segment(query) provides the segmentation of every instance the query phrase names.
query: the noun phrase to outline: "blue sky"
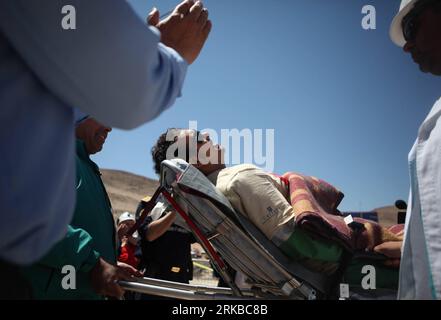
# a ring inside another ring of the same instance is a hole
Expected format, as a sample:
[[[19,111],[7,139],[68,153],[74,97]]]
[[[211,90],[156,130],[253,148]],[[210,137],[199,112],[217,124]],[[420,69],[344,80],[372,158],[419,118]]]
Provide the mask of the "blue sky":
[[[441,96],[440,78],[421,73],[412,60],[390,41],[388,35],[389,25],[399,6],[400,1],[316,0],[275,0],[271,1],[249,0],[205,0],[214,27],[198,60],[189,68],[182,96],[172,108],[153,121],[131,131],[114,130],[109,136],[103,151],[93,158],[100,167],[123,170],[150,177],[155,177],[149,150],[160,134],[168,127],[187,127],[190,120],[198,120],[198,128],[225,129],[275,129],[275,173],[295,171],[325,179],[346,193],[340,209],[347,210],[366,210],[391,204],[399,198],[407,200],[409,181],[408,177],[407,156],[417,134],[418,128],[433,104]],[[173,8],[179,1],[130,0],[134,10],[144,18],[154,5],[163,13]],[[362,7],[367,4],[375,5],[377,15],[376,30],[365,30],[361,27]]]

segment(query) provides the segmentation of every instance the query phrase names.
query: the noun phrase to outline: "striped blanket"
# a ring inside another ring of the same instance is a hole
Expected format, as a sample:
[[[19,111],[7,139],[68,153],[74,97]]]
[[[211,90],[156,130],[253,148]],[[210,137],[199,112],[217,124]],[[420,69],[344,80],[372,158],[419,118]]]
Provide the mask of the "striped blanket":
[[[360,218],[353,218],[353,222],[348,224],[344,217],[337,208],[344,196],[344,194],[328,183],[322,180],[312,177],[290,172],[288,172],[281,177],[289,187],[290,199],[295,217],[296,226],[308,231],[312,235],[316,236],[317,238],[328,239],[339,243],[351,252],[362,250],[372,250],[375,246],[388,241],[401,241],[403,237],[403,225],[397,225],[388,229],[381,226],[378,223]]]

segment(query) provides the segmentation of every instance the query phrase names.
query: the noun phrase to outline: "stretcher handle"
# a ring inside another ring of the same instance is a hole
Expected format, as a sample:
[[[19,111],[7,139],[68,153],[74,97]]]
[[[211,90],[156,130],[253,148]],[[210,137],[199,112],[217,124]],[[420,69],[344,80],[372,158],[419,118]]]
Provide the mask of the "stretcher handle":
[[[203,242],[205,248],[209,251],[211,256],[215,259],[219,266],[223,269],[225,268],[225,264],[211,245],[205,236],[189,217],[182,209],[179,205],[171,196],[166,190],[163,190],[162,193],[165,196],[167,200],[181,216],[186,222],[189,226],[196,234],[199,239]]]
[[[197,234],[198,238],[202,241],[215,259],[218,264],[221,268],[225,268],[225,265],[206,238],[200,230],[182,209],[179,205],[165,189],[165,188],[161,186],[155,192],[151,199],[147,202],[146,202],[142,213],[140,217],[136,222],[134,226],[125,234],[129,237],[140,227],[145,220],[148,215],[155,206],[157,202],[157,198],[162,194],[187,223],[193,231]]]

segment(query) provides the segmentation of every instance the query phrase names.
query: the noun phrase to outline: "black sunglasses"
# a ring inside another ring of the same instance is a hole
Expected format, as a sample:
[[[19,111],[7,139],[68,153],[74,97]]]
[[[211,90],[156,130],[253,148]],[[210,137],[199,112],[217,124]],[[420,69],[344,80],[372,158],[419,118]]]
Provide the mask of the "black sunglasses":
[[[418,29],[418,19],[423,11],[424,11],[432,5],[440,0],[419,0],[414,6],[408,14],[403,18],[402,23],[402,27],[404,39],[408,42],[414,41],[416,37]]]

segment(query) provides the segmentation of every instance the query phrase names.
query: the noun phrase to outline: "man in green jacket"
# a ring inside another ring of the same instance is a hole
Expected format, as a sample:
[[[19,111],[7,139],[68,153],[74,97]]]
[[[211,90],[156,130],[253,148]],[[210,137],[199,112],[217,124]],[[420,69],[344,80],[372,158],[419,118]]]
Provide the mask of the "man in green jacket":
[[[37,263],[24,269],[24,274],[30,279],[33,297],[37,299],[101,299],[105,296],[122,297],[124,291],[115,281],[122,280],[129,280],[132,275],[141,276],[139,272],[131,266],[116,262],[116,249],[115,230],[110,201],[101,179],[101,174],[97,165],[88,157],[102,150],[103,145],[111,128],[102,125],[92,118],[86,118],[76,126],[76,168],[77,180],[76,184],[77,198],[74,215],[65,237],[52,248],[50,252]]]

